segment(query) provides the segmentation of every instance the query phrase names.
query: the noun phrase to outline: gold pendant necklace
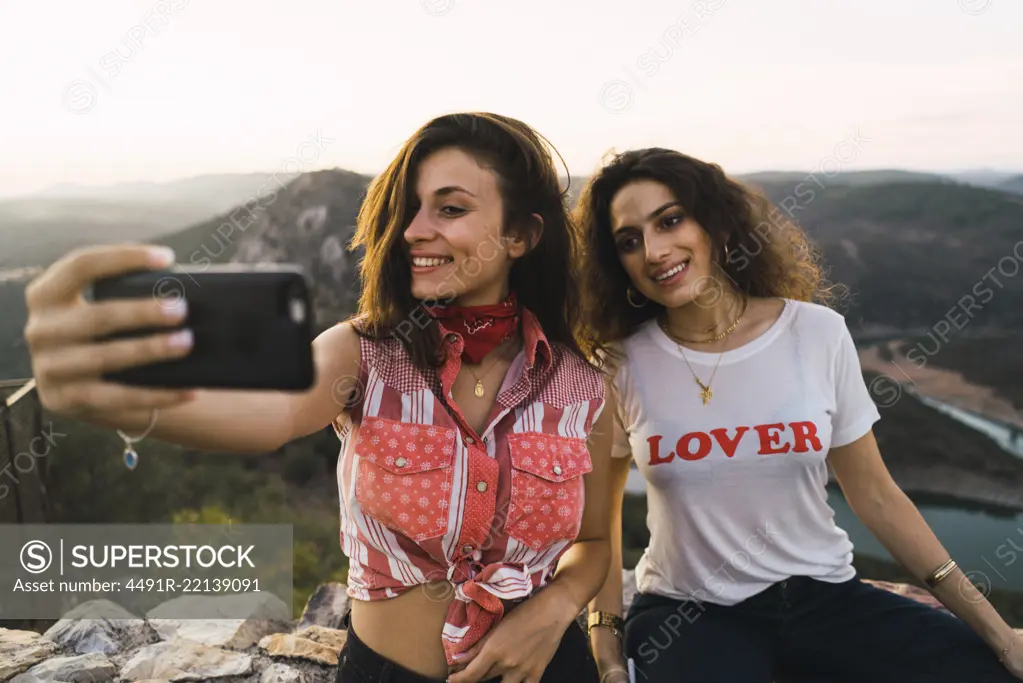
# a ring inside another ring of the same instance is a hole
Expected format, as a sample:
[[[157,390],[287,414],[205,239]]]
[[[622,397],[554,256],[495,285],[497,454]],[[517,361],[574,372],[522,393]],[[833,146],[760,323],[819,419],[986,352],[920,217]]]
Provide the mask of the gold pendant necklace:
[[[674,336],[668,331],[666,321],[658,317],[658,323],[664,333],[675,343],[688,367],[694,379],[701,389],[700,394],[703,405],[708,405],[713,396],[711,386],[722,359],[727,349],[727,341],[719,356],[711,375],[706,384],[698,377],[694,369],[686,356],[684,348]],[[720,337],[727,339],[737,326],[746,310],[747,302],[744,297],[742,313],[736,319]]]
[[[495,361],[483,376],[478,376],[473,372],[472,368],[466,367],[477,381],[474,388],[474,395],[478,398],[482,398],[485,394],[485,389],[482,381],[482,377],[485,377],[488,372],[496,366],[497,361]]]
[[[700,396],[704,405],[708,405],[713,395],[711,387],[713,380],[725,352],[724,348],[719,355],[718,360],[707,384],[703,383],[696,374],[694,370],[689,362],[681,345],[676,344],[680,351],[696,382],[701,388]]]
[[[489,368],[481,376],[477,376],[473,369],[467,365],[465,366],[473,376],[476,381],[473,393],[478,398],[482,398],[485,394],[485,389],[482,380],[498,363],[503,356],[503,352],[497,355]],[[505,343],[503,341],[501,345]]]
[[[465,366],[468,371],[472,374],[475,380],[475,384],[473,392],[476,397],[479,398],[483,397],[485,394],[485,389],[482,383],[482,377],[476,375],[472,368]],[[487,375],[485,372],[483,376]],[[492,369],[492,365],[490,369]]]
[[[702,390],[700,393],[704,405],[708,404],[713,395],[713,394],[709,386],[705,385],[697,378],[695,378],[698,384],[701,386]]]

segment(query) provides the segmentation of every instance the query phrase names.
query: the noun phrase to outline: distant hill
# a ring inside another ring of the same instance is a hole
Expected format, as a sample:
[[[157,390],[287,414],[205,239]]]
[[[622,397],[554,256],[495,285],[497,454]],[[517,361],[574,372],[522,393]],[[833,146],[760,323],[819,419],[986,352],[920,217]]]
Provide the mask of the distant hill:
[[[1000,189],[1019,194],[1023,194],[1023,174],[1014,176],[1004,181],[998,185],[998,189]]]
[[[23,333],[27,312],[24,297],[25,280],[10,282],[0,282],[0,380],[30,377],[31,370]]]
[[[127,182],[104,185],[86,185],[67,183],[60,184],[26,195],[20,199],[99,199],[111,201],[144,201],[222,204],[222,211],[256,193],[265,195],[297,177],[298,173],[251,173],[206,174],[167,181],[143,181]]]
[[[296,178],[296,174],[248,173],[244,174],[209,174],[165,182],[136,182],[99,186],[64,184],[22,197],[0,201],[0,269],[48,264],[67,251],[83,244],[147,240],[192,226],[201,227],[206,220],[263,196],[269,196]],[[847,171],[830,177],[819,172],[814,180],[808,180],[809,171],[768,171],[737,175],[738,179],[755,186],[788,185],[790,193],[798,186],[874,185],[895,182],[954,182],[943,175],[893,169],[879,169],[864,171]],[[967,177],[993,183],[1007,181],[1008,174],[997,175],[994,171],[955,176],[960,182],[970,182]],[[574,202],[588,177],[573,175],[567,195]],[[1020,192],[1018,178],[1006,190]],[[562,178],[563,186],[568,187],[568,178]]]
[[[355,267],[358,255],[347,253],[347,245],[354,231],[355,219],[370,177],[341,170],[308,173],[291,181],[284,189],[257,199],[244,198],[222,211],[204,213],[201,221],[178,219],[172,228],[156,221],[126,237],[124,231],[130,226],[123,219],[124,205],[112,207],[105,223],[99,214],[93,214],[89,232],[84,230],[65,236],[55,244],[41,243],[35,253],[47,253],[47,263],[77,245],[135,239],[173,246],[180,265],[201,269],[210,263],[243,262],[294,262],[302,264],[312,276],[316,285],[314,304],[321,326],[325,326],[348,315],[354,308],[359,293]],[[3,272],[4,266],[0,260],[0,378],[27,377],[30,371],[23,334],[25,320],[24,287],[34,273]],[[6,255],[3,249],[4,232],[0,227],[0,254]],[[132,206],[133,210],[145,206],[141,203]],[[92,202],[83,199],[64,201]]]
[[[358,296],[356,264],[359,255],[347,253],[347,246],[353,234],[357,215],[371,177],[338,169],[307,173],[292,181],[283,191],[260,200],[253,200],[240,207],[175,233],[156,238],[151,241],[174,248],[180,266],[201,269],[212,263],[241,262],[294,262],[302,265],[312,277],[316,285],[314,304],[321,324],[328,325],[353,312]]]
[[[1015,174],[1009,171],[1001,171],[986,169],[974,169],[954,172],[947,174],[956,180],[963,183],[980,187],[986,187],[993,188],[997,187]]]
[[[875,169],[859,171],[846,171],[831,175],[819,171],[815,174],[811,171],[781,171],[773,170],[731,175],[734,179],[755,187],[772,187],[787,186],[790,193],[801,183],[807,183],[807,187],[816,187],[834,185],[861,186],[903,182],[950,183],[957,181],[942,174],[890,169]],[[572,176],[569,196],[573,199],[578,197],[580,188],[588,182],[589,178],[584,176]],[[567,179],[562,177],[562,187],[567,183]]]
[[[953,321],[970,320],[961,334],[967,335],[985,328],[1023,332],[1023,276],[999,276],[999,261],[1012,253],[1023,224],[1023,202],[1011,194],[945,181],[867,182],[882,172],[842,175],[847,182],[805,186],[814,192],[795,197],[792,178],[784,174],[754,174],[757,184],[775,203],[788,209],[822,248],[830,279],[848,286],[852,296],[842,307],[855,334],[875,328],[921,335],[940,323],[969,294],[977,306],[970,315],[953,313]],[[210,262],[297,262],[304,266],[314,278],[317,321],[326,326],[352,313],[358,297],[357,255],[346,252],[370,176],[337,169],[305,174],[290,182],[284,190],[180,229],[145,238],[174,247],[181,265],[201,268]],[[0,283],[0,377],[27,370],[20,336],[25,314],[20,297],[24,282]],[[573,178],[570,194],[575,197],[585,178]],[[1007,274],[1013,267],[1002,263]]]
[[[879,326],[905,330],[929,330],[950,314],[958,325],[969,319],[967,333],[984,328],[1023,330],[1023,274],[1013,275],[1021,265],[1012,255],[1023,225],[1023,201],[1003,192],[944,182],[906,182],[864,186],[837,185],[814,188],[813,194],[795,198],[788,183],[764,183],[764,191],[777,205],[789,207],[793,216],[822,248],[831,280],[849,286],[852,296],[847,312],[853,326]],[[969,295],[978,307],[971,311],[972,319],[953,311],[959,304],[970,306]],[[1012,263],[1001,261],[1010,256]]]
[[[32,265],[47,265],[69,250],[86,244],[146,240],[156,235],[168,232],[209,216],[211,212],[208,205],[137,201],[131,202],[79,198],[75,199],[43,200],[25,199],[0,202],[0,269]]]
[[[250,173],[209,175],[162,183],[144,182],[95,187],[70,185],[58,186],[33,195],[0,201],[0,269],[32,265],[47,265],[65,252],[84,244],[147,240],[155,236],[177,230],[255,198],[280,189],[297,174]]]
[[[809,179],[809,183],[818,187],[822,185],[872,185],[895,182],[954,182],[950,179],[939,174],[890,169],[879,169],[862,171],[845,171],[830,175],[821,170],[813,174],[815,179]],[[786,171],[765,171],[739,175],[735,178],[752,185],[771,185],[783,183],[793,187],[808,179],[812,172]]]

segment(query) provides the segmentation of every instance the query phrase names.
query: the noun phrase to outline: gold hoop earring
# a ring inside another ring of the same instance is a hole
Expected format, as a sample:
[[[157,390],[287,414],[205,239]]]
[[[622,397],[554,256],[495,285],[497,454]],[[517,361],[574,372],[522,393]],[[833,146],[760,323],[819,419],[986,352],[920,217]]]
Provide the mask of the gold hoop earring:
[[[633,300],[633,292],[634,288],[630,285],[626,291],[627,299],[630,305],[636,308],[642,308],[650,300],[646,299],[641,303],[637,305]]]

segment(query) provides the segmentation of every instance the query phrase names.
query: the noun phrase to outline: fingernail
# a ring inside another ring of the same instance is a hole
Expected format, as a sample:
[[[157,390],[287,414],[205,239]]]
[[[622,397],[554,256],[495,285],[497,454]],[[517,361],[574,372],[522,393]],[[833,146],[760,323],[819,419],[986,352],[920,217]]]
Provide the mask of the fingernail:
[[[151,265],[157,268],[164,268],[169,266],[175,262],[175,253],[170,247],[162,246],[149,248],[149,261]]]
[[[183,329],[172,334],[169,338],[169,343],[171,347],[178,348],[186,348],[191,346],[193,342],[193,332],[189,329]]]
[[[160,305],[165,316],[174,319],[185,316],[187,309],[187,303],[185,299],[179,298],[172,302],[165,304],[161,303]]]

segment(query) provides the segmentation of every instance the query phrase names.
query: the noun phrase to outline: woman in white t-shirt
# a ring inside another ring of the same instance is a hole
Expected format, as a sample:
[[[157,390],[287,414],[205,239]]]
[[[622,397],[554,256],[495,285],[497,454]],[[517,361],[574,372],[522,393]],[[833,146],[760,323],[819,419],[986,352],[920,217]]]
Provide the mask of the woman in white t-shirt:
[[[1023,680],[1023,642],[959,569],[884,466],[871,429],[880,416],[865,384],[845,318],[828,306],[836,291],[824,281],[818,255],[801,230],[762,196],[727,178],[720,168],[666,149],[645,149],[618,155],[592,179],[579,200],[576,216],[588,246],[591,352],[608,354],[618,400],[612,570],[600,594],[590,605],[591,642],[606,683],[619,679],[624,654],[634,662],[636,681],[758,683],[795,680],[912,683],[984,683]],[[852,565],[853,545],[834,521],[826,490],[829,464],[854,512],[903,566],[928,586],[956,617],[860,581]],[[646,480],[650,542],[636,568],[638,592],[623,623],[621,611],[621,502],[629,465],[633,458]]]

